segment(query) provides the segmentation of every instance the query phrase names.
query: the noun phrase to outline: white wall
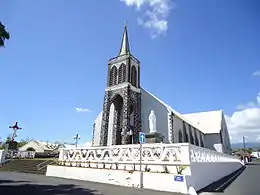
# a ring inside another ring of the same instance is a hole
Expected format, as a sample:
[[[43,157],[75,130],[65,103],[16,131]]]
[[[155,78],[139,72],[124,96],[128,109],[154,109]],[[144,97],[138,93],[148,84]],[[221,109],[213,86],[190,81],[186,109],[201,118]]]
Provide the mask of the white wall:
[[[226,176],[243,167],[243,165],[239,163],[229,162],[216,163],[206,162],[192,162],[190,166],[191,170],[191,176],[186,178],[187,179],[187,183],[188,185],[193,187],[197,191],[202,189],[212,183]],[[210,170],[210,175],[209,173]]]
[[[157,132],[162,134],[164,137],[164,143],[169,143],[168,134],[168,109],[162,104],[158,101],[152,96],[144,90],[142,88],[141,91],[141,114],[142,126],[142,130],[143,132],[148,133],[149,131],[149,115],[152,109],[155,113],[156,117],[156,124]]]
[[[6,151],[4,150],[0,150],[0,164],[5,161],[5,157]]]
[[[141,89],[141,112],[142,128],[141,130],[146,133],[149,133],[149,116],[152,109],[155,113],[156,117],[156,126],[157,132],[162,134],[164,137],[164,143],[178,143],[179,141],[178,137],[178,132],[182,130],[182,134],[184,137],[183,120],[178,116],[176,114],[173,120],[173,131],[172,129],[173,137],[173,141],[172,139],[172,135],[169,131],[170,127],[169,120],[169,113],[172,111],[146,91],[143,89]],[[93,146],[99,146],[100,139],[100,135],[102,119],[102,112],[101,112],[95,121],[95,128]],[[111,145],[111,139],[112,141],[111,133],[113,122],[111,119],[113,117],[111,113],[110,112],[109,122],[109,126],[108,145]],[[191,126],[193,139],[195,142],[194,133],[198,134],[199,133],[194,131],[196,131],[193,126]],[[189,129],[189,126],[187,122],[185,122],[187,132]],[[189,132],[188,132],[188,137],[189,135],[190,137]],[[198,138],[199,140],[199,135]]]
[[[100,144],[100,134],[101,130],[102,116],[103,112],[101,112],[96,119],[94,123],[95,123],[95,132],[92,133],[94,133],[93,141],[92,145],[93,143],[93,146],[99,146]]]
[[[205,134],[204,139],[205,143],[205,147],[212,150],[217,151],[219,150],[216,149],[220,148],[218,146],[221,142],[220,141],[220,134],[216,133],[214,134]],[[217,145],[217,146],[216,148],[215,145]],[[222,151],[218,151],[220,152],[222,152]]]
[[[223,143],[224,147],[223,145],[224,149],[223,147],[225,153],[231,154],[232,151],[231,146],[229,133],[227,128],[226,121],[224,115],[222,117],[222,126],[221,124],[222,128]]]
[[[226,154],[225,154],[204,148],[199,147],[192,145],[190,145],[190,164],[191,176],[186,178],[187,183],[189,186],[193,186],[195,190],[199,190],[220,179],[226,176],[243,167],[244,165],[239,159],[233,156]]]
[[[152,155],[144,156],[143,166],[142,169],[144,172],[144,188],[173,192],[178,191],[184,193],[189,187],[193,187],[195,190],[199,190],[216,181],[230,174],[244,166],[242,162],[238,159],[236,157],[186,143],[181,144],[143,144],[144,154],[149,154],[144,151],[149,151],[157,147],[164,148],[163,154],[165,155],[171,151],[171,156],[176,153],[176,158],[169,159],[169,161],[165,161],[165,157],[161,156],[159,160]],[[46,175],[50,176],[83,180],[104,183],[126,186],[138,187],[139,181],[139,167],[135,166],[140,163],[131,157],[124,158],[120,156],[129,152],[126,151],[139,151],[134,149],[139,145],[123,145],[125,146],[101,147],[90,147],[85,149],[83,153],[89,153],[90,151],[95,155],[92,157],[82,155],[83,151],[76,148],[72,156],[68,155],[69,150],[65,151],[61,151],[59,158],[59,162],[61,166],[48,166]],[[187,165],[186,169],[182,173],[185,178],[183,182],[175,182],[174,177],[177,173],[174,171],[178,165]],[[162,173],[160,167],[166,167],[173,167],[168,169],[169,173]],[[121,150],[116,157],[109,151],[113,151],[116,148]],[[149,173],[144,170],[146,165],[151,169]],[[106,155],[111,153],[111,156]],[[158,165],[156,168],[154,164]],[[102,154],[99,156],[96,154]]]
[[[136,171],[130,174],[129,171],[117,170],[99,169],[83,168],[75,167],[55,166],[49,165],[47,168],[46,176],[58,177],[63,178],[82,180],[103,183],[132,187],[138,188],[140,183],[140,172]],[[174,174],[155,173],[143,172],[143,187],[147,189],[159,190],[160,191],[178,192],[187,193],[187,189],[185,180],[182,182],[174,182]],[[156,186],[155,184],[156,181]]]
[[[115,106],[113,102],[110,106],[109,118],[108,129],[107,145],[108,146],[112,145],[113,135],[114,120],[115,114]],[[101,121],[102,123],[102,120]]]

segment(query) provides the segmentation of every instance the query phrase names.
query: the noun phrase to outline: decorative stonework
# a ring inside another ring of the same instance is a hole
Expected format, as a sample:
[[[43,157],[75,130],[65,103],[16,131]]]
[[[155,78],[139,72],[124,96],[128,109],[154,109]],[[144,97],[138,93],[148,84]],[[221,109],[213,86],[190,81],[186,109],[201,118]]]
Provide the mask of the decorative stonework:
[[[140,144],[127,145],[104,147],[93,147],[70,149],[63,149],[60,151],[58,164],[63,166],[82,167],[105,169],[117,169],[133,171],[141,169],[139,166],[140,162],[140,156],[142,154],[142,167],[143,171],[151,170],[149,172],[176,173],[176,169],[181,166],[188,166],[197,163],[209,163],[234,162],[241,163],[240,159],[230,155],[218,152],[186,143],[181,144],[143,144],[142,152],[140,155]],[[191,175],[191,173],[188,168],[185,174]]]
[[[108,77],[107,81],[108,83],[105,92],[103,107],[103,112],[101,125],[100,142],[100,146],[107,146],[108,140],[107,140],[111,135],[112,141],[112,145],[123,145],[137,142],[138,131],[140,131],[141,127],[141,102],[140,77],[140,63],[135,57],[131,55],[128,39],[127,28],[125,28],[123,36],[120,50],[119,55],[114,58],[110,59],[108,63]],[[109,124],[109,116],[112,103],[115,107],[113,122],[112,132],[108,132]],[[133,123],[130,127],[130,118],[133,111]],[[109,139],[109,145],[111,142]],[[133,131],[130,129],[133,128]]]
[[[110,92],[108,91],[105,92],[103,107],[102,120],[101,126],[100,139],[100,146],[106,146],[107,144],[108,130],[109,118],[110,104],[111,106],[110,96]]]
[[[97,162],[101,162],[100,163],[104,162],[109,163],[109,162],[120,163],[138,163],[140,160],[140,147],[137,143],[133,145],[122,146],[100,147],[95,147],[71,149],[63,149],[63,152],[60,153],[59,160],[64,161]],[[182,154],[181,145],[177,144],[173,145],[165,144],[144,144],[142,150],[142,158],[145,164],[154,164],[162,162],[165,164],[179,164],[182,160],[181,158]]]
[[[108,130],[109,119],[110,107],[114,100],[118,95],[122,97],[123,101],[122,110],[123,114],[123,118],[121,122],[122,124],[121,140],[121,144],[129,144],[131,143],[130,134],[129,136],[130,126],[130,106],[132,105],[133,106],[134,118],[134,130],[133,134],[134,138],[133,139],[135,144],[137,141],[138,131],[140,131],[141,127],[141,93],[132,90],[129,84],[125,87],[121,87],[117,89],[116,88],[112,90],[106,90],[105,95],[103,107],[103,112],[101,130],[101,138],[100,145],[102,146],[106,146],[107,144]],[[121,127],[120,120],[120,111],[115,108],[114,122],[112,134],[112,144],[117,144],[119,129]]]
[[[135,94],[136,100],[137,101],[134,101],[135,108],[134,109],[135,113],[134,114],[134,143],[138,143],[139,141],[138,136],[139,138],[139,132],[140,132],[142,127],[141,124],[141,93],[136,92],[132,92],[132,94]]]
[[[192,145],[190,145],[190,158],[191,162],[238,162],[239,160],[239,159],[233,156],[223,153],[222,153],[204,148],[198,146]]]
[[[172,112],[168,111],[168,134],[169,140],[167,140],[171,143],[174,143],[174,134],[173,129],[174,115],[173,116]]]

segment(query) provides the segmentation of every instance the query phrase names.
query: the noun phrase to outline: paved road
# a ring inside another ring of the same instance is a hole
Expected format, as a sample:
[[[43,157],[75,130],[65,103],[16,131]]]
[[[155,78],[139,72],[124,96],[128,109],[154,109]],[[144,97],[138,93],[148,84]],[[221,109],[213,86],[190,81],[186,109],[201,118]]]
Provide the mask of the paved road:
[[[1,194],[5,195],[9,194],[13,195],[17,194],[40,195],[149,195],[180,195],[176,193],[159,192],[158,191],[130,188],[112,185],[80,181],[71,180],[55,178],[46,177],[42,175],[37,175],[20,173],[10,172],[0,172],[0,188]]]
[[[82,181],[71,180],[55,178],[46,177],[41,175],[37,175],[21,173],[9,172],[0,172],[0,184],[1,194],[26,194],[49,195],[149,195],[177,195],[177,193],[172,193],[162,192],[150,190],[144,190],[133,188],[128,188],[119,186],[104,184]],[[247,166],[245,170],[234,180],[233,178],[239,174],[234,174],[233,177],[229,177],[226,181],[222,181],[215,185],[209,188],[204,190],[200,195],[260,195],[260,162],[253,162]],[[232,182],[229,186],[230,180]]]
[[[214,189],[209,189],[204,191],[207,191],[200,194],[201,195],[260,195],[260,162],[253,162],[248,165],[247,165],[245,170],[229,185],[222,188],[223,184],[223,183],[219,186]],[[230,183],[227,180],[226,183]]]

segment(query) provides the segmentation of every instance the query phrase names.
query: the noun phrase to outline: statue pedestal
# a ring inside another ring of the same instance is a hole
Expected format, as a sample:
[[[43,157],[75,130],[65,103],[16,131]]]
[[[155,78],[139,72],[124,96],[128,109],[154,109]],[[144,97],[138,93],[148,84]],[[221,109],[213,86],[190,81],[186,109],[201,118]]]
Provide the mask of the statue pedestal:
[[[160,133],[154,132],[150,133],[147,133],[146,136],[146,143],[159,143],[163,142],[163,137]]]

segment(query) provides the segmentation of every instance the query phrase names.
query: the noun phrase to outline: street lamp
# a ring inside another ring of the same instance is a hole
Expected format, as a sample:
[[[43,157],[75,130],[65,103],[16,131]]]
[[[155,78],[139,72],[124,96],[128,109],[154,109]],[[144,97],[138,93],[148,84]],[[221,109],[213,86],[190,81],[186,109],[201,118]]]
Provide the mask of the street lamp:
[[[79,138],[80,140],[80,136],[77,132],[76,136],[73,137],[73,138],[75,141],[76,148],[77,148],[78,142]]]

